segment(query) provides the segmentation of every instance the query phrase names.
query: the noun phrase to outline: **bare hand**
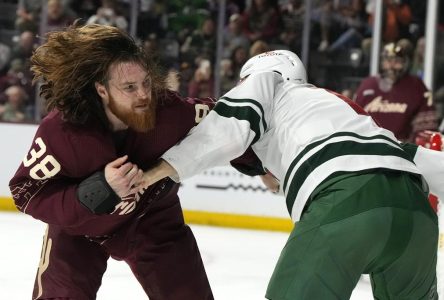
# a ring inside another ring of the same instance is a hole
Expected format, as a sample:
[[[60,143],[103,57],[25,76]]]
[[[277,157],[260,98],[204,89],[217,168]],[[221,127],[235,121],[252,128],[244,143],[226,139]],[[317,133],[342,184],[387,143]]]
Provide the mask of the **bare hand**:
[[[271,173],[267,172],[268,173],[264,175],[260,175],[260,177],[262,180],[264,184],[270,191],[274,193],[278,193],[279,191],[280,186],[279,182]]]
[[[126,162],[128,156],[126,155],[107,164],[104,171],[105,177],[108,183],[113,189],[119,197],[124,197],[128,195],[137,193],[139,190],[139,185],[142,178],[143,172],[138,166],[130,162]]]

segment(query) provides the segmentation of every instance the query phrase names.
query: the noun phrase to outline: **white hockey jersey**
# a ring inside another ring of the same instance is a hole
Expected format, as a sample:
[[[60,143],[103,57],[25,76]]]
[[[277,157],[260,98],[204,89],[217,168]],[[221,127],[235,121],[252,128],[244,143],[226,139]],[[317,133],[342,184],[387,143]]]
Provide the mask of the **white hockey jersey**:
[[[265,167],[279,179],[285,195],[288,209],[293,221],[298,221],[307,200],[315,188],[326,179],[343,172],[359,171],[376,168],[383,168],[418,173],[418,169],[406,153],[401,148],[391,132],[379,127],[360,107],[338,94],[306,84],[302,85],[283,81],[279,73],[266,72],[251,75],[239,85],[220,98],[215,107],[201,123],[190,131],[189,135],[180,143],[161,156],[175,168],[181,180],[197,174],[210,167],[228,164],[230,160],[241,155],[250,145]]]

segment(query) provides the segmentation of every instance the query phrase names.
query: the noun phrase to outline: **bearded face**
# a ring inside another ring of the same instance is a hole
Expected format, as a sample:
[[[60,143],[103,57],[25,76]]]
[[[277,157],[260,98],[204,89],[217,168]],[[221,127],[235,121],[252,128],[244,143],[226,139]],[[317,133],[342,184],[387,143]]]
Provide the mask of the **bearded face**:
[[[406,72],[405,65],[406,63],[404,58],[398,57],[389,57],[391,58],[387,58],[383,59],[382,64],[382,75],[392,81],[393,83],[398,81],[405,73]]]
[[[96,89],[101,98],[108,118],[112,126],[113,130],[121,130],[129,127],[139,132],[147,132],[154,127],[156,116],[156,101],[152,95],[151,79],[146,69],[136,62],[120,62],[110,66],[109,73],[109,79],[106,84],[96,83]]]
[[[109,107],[112,113],[120,119],[124,123],[129,127],[134,130],[138,132],[147,132],[151,130],[155,126],[156,114],[156,101],[152,98],[148,101],[145,99],[140,99],[140,102],[135,103],[130,108],[123,106],[119,105],[119,101],[117,101],[114,97],[110,95],[109,100]]]

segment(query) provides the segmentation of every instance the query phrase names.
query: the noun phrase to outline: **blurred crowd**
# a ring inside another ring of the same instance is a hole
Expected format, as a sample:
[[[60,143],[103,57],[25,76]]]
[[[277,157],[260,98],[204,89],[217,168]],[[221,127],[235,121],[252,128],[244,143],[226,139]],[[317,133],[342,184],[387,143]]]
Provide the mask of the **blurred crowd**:
[[[165,68],[165,72],[179,75],[179,79],[174,88],[182,94],[197,97],[215,96],[215,77],[219,78],[220,95],[235,85],[241,66],[252,56],[265,51],[277,49],[288,49],[300,55],[302,47],[302,36],[306,9],[304,0],[227,0],[222,40],[222,59],[217,69],[220,76],[214,76],[218,30],[218,0],[165,1],[157,0],[139,0],[137,15],[136,38]],[[74,22],[85,24],[97,23],[111,25],[129,31],[131,22],[131,0],[26,0],[16,1],[0,0],[0,121],[17,122],[37,122],[45,112],[36,103],[38,98],[29,68],[31,54],[43,38],[45,32],[62,29]],[[352,98],[362,79],[368,75],[375,0],[313,0],[310,15],[310,60],[307,67],[310,81],[314,84],[341,92]],[[384,14],[382,38],[382,44],[404,40],[408,45],[410,60],[409,71],[413,76],[423,77],[424,35],[427,0],[384,0]],[[437,81],[444,85],[444,70],[438,66]],[[440,32],[444,32],[444,25],[440,24]],[[444,15],[440,12],[440,21]]]

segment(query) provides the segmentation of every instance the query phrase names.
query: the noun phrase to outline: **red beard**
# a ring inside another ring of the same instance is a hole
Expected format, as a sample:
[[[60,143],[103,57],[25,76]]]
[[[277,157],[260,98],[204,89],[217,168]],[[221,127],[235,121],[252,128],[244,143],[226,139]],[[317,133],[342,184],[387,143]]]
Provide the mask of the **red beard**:
[[[153,98],[147,103],[148,107],[147,111],[141,112],[136,112],[133,105],[133,109],[124,109],[120,107],[112,96],[110,94],[109,101],[109,107],[112,113],[116,116],[129,127],[134,130],[138,132],[147,132],[152,129],[155,125],[156,115],[156,111],[157,103]],[[144,104],[146,103],[139,103],[136,105]]]

